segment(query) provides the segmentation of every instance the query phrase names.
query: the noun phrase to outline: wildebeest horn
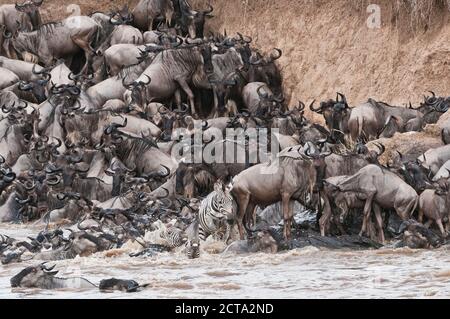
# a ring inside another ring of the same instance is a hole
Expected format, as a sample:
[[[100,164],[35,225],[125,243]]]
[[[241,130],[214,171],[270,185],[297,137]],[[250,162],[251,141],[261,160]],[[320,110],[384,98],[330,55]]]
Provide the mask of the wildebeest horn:
[[[386,149],[384,145],[380,143],[377,142],[373,144],[379,149],[378,156],[379,157],[383,154],[385,153]]]
[[[144,85],[148,85],[150,84],[152,80],[151,79],[148,75],[144,74],[144,75],[147,79],[147,82],[141,81],[139,81],[139,84]]]
[[[11,39],[13,36],[12,32],[10,32],[10,31],[6,29],[6,26],[5,29],[3,31],[3,37],[6,39]]]
[[[68,76],[69,79],[76,82],[77,80],[78,82],[79,76],[80,75],[76,75],[72,72],[70,72]]]
[[[174,113],[179,114],[185,114],[189,112],[189,106],[187,104],[183,103],[181,105],[182,109],[178,110],[174,110]]]
[[[267,92],[265,93],[261,93],[261,89],[265,87],[265,85],[260,85],[262,86],[258,87],[257,91],[258,95],[262,98],[268,98],[269,94]]]
[[[56,196],[58,200],[63,201],[67,198],[67,195],[63,193],[58,193]]]
[[[6,162],[5,158],[1,155],[0,156],[0,164],[4,164]]]
[[[279,103],[283,103],[285,100],[284,96],[281,94],[278,96],[274,96],[272,97],[272,101],[278,102]]]
[[[43,68],[41,71],[37,71],[36,69],[36,66],[39,66],[36,64],[34,64],[32,68],[32,73],[36,75],[40,75],[46,73],[48,72]]]
[[[41,86],[46,86],[51,79],[51,74],[47,73],[44,73],[43,76],[44,78],[40,80],[37,81],[37,83]]]
[[[401,161],[402,159],[403,161],[403,154],[399,151],[397,149],[396,153],[399,155]]]
[[[61,182],[62,178],[59,176],[55,176],[55,177],[48,180],[47,179],[47,184],[51,186],[55,186],[59,184]]]
[[[272,62],[276,60],[277,60],[282,57],[282,50],[278,49],[279,48],[274,48],[271,54],[271,60]],[[273,52],[274,53],[273,51],[274,51],[276,52],[274,56]]]
[[[176,42],[174,43],[172,43],[172,47],[175,48],[179,47],[180,46],[184,43],[184,41],[180,36],[176,36]]]
[[[10,172],[6,174],[3,179],[6,183],[10,183],[14,181],[16,177],[16,174],[14,172]]]
[[[75,86],[69,86],[67,89],[68,92],[73,95],[78,96],[81,94],[81,89],[79,87]]]
[[[299,101],[299,103],[297,107],[296,106],[297,111],[302,112],[304,110],[306,106],[305,105],[302,101]]]
[[[40,6],[42,5],[43,1],[44,0],[31,0],[34,5],[39,7]]]
[[[35,182],[34,182],[28,181],[30,182],[27,182],[24,186],[27,191],[29,191],[29,192],[34,190],[36,186]]]
[[[23,206],[31,202],[32,198],[28,197],[28,198],[24,200],[20,200],[20,199],[16,197],[15,200],[18,204]]]
[[[344,94],[338,92],[337,94],[339,98],[340,96],[341,98],[341,102],[346,106],[344,107],[348,108],[348,105],[347,100]],[[339,100],[337,97],[337,101],[339,104]]]
[[[33,89],[33,85],[32,83],[28,83],[24,81],[20,81],[19,84],[19,90],[24,91],[29,91]]]
[[[170,194],[169,190],[166,188],[162,187],[163,191],[164,189],[165,195],[162,196],[158,196],[157,199],[160,199],[158,200],[168,198]]]
[[[210,3],[208,5],[208,9],[202,12],[203,15],[206,15],[211,13],[211,11],[212,13],[214,9]]]
[[[124,78],[122,80],[122,86],[125,88],[130,89],[134,87],[134,82],[127,84],[126,81],[126,76],[124,76]]]
[[[309,109],[313,112],[320,114],[323,112],[322,107],[322,106],[317,107],[319,108],[314,108],[314,104],[316,101],[317,100],[313,100],[309,107]]]
[[[202,123],[202,130],[207,130],[209,128],[209,124],[207,120],[204,120]]]
[[[243,36],[241,33],[237,32],[238,37],[239,35],[240,41],[242,41],[249,44],[250,43],[254,40],[249,36]]]

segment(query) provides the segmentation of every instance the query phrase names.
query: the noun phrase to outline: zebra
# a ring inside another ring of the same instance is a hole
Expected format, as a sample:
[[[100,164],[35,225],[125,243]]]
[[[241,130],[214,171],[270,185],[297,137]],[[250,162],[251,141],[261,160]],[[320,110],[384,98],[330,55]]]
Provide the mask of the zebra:
[[[171,249],[180,247],[184,245],[187,241],[187,237],[183,231],[177,228],[173,227],[169,227],[161,233],[160,237],[166,242],[167,247],[171,248]]]
[[[231,227],[235,218],[235,203],[229,189],[227,188],[219,181],[214,186],[214,191],[205,198],[201,203],[198,214],[199,226],[199,236],[202,241],[206,240],[211,235],[222,235],[225,228],[225,233],[224,237],[226,243],[230,239],[231,233]]]
[[[186,232],[188,236],[188,240],[186,243],[186,248],[185,252],[188,258],[189,259],[193,259],[200,258],[200,248],[199,227],[199,222],[198,215],[197,215],[191,225],[187,228]]]

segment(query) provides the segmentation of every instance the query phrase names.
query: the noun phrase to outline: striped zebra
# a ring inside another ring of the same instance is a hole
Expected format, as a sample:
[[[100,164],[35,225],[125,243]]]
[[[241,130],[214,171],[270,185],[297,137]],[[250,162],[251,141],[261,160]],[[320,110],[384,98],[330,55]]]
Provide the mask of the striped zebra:
[[[202,241],[206,240],[211,234],[219,237],[225,232],[224,238],[226,242],[229,240],[231,233],[231,226],[230,221],[234,221],[235,217],[235,205],[229,189],[227,189],[219,180],[214,187],[214,191],[205,198],[201,203],[198,215],[199,223],[199,236]]]
[[[166,242],[167,247],[171,248],[171,249],[183,246],[187,241],[187,238],[182,230],[179,229],[174,227],[169,227],[161,233],[160,237]]]
[[[188,240],[186,243],[186,249],[185,251],[188,258],[189,259],[195,259],[200,257],[200,247],[199,228],[199,224],[198,215],[194,220],[192,224],[186,229],[187,237],[188,235]]]

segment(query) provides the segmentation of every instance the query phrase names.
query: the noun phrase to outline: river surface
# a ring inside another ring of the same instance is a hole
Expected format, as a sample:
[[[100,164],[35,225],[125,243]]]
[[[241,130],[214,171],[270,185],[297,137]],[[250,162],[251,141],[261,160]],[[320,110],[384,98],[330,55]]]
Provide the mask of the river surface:
[[[68,290],[50,291],[35,289],[11,289],[9,279],[27,266],[37,264],[40,260],[32,260],[0,267],[0,298],[187,298],[274,298],[278,299],[303,298],[450,298],[450,257],[449,246],[435,250],[387,249],[363,251],[333,251],[310,247],[276,254],[228,255],[215,254],[202,251],[201,259],[189,260],[181,253],[167,253],[147,258],[132,258],[127,255],[132,251],[125,249],[98,253],[89,257],[53,262],[48,265],[56,264],[55,270],[60,270],[59,277],[83,277],[97,284],[103,279],[112,278],[131,279],[150,286],[137,293],[129,294],[120,292],[102,293],[95,289],[89,290]],[[33,229],[34,226],[0,224],[0,233],[19,239],[38,232],[42,227]],[[215,250],[210,247],[208,251]]]

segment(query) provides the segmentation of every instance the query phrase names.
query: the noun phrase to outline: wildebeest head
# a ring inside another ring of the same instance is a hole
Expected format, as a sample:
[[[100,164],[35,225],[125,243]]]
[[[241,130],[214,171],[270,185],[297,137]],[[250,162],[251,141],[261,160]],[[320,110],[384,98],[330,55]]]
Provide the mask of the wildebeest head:
[[[335,101],[331,100],[325,101],[327,102],[322,102],[318,108],[314,108],[313,103],[310,107],[310,110],[324,116],[326,123],[328,127],[331,131],[332,138],[336,141],[343,141],[343,127],[345,122],[349,115],[349,106],[346,98],[342,93],[338,93]]]
[[[51,78],[51,76],[47,69],[43,69],[42,71],[38,71],[35,69],[36,65],[34,65],[32,70],[35,75],[41,77],[41,79],[29,82],[23,81],[19,82],[19,86],[18,87],[20,91],[31,92],[36,100],[37,103],[42,103],[47,99],[46,92],[46,88]]]
[[[19,287],[32,288],[43,288],[51,286],[53,277],[59,272],[57,271],[52,271],[55,266],[47,268],[44,263],[37,266],[31,266],[26,268],[16,275],[10,279],[10,283],[13,288]]]
[[[276,96],[267,92],[267,85],[261,85],[257,90],[260,100],[257,112],[256,112],[255,116],[263,118],[269,116],[269,121],[274,112],[281,112],[283,107],[282,103],[283,103],[285,99],[282,95]]]
[[[216,95],[217,101],[217,107],[219,112],[219,116],[221,116],[225,113],[225,109],[227,104],[230,97],[231,91],[238,83],[235,77],[236,73],[233,72],[223,80],[218,79],[212,75],[208,76],[208,80],[212,85],[214,89]]]
[[[1,167],[2,161],[4,164],[5,160],[0,154],[0,194],[10,185],[12,184],[16,177],[16,175],[10,168],[6,168],[2,166]]]
[[[130,110],[136,110],[139,112],[143,112],[143,109],[146,103],[146,90],[147,86],[151,83],[152,79],[149,76],[145,75],[146,80],[134,81],[128,84],[127,85],[125,76],[122,81],[123,86],[128,90],[124,95],[125,100]]]
[[[134,19],[133,15],[129,11],[128,5],[126,4],[120,11],[114,12],[110,15],[110,23],[114,25],[125,25],[130,24],[132,23]]]
[[[42,22],[41,16],[39,11],[39,7],[43,4],[43,0],[28,0],[21,4],[16,3],[15,6],[16,10],[23,13],[27,14],[33,26],[33,30],[36,30],[41,26]]]
[[[424,167],[419,161],[409,161],[404,158],[403,154],[398,151],[397,152],[399,156],[393,165],[389,165],[389,168],[393,171],[399,173],[408,184],[416,190],[419,194],[423,192],[427,187],[431,185],[430,179],[431,173],[429,169]]]
[[[317,191],[323,188],[323,181],[325,177],[326,171],[326,165],[325,158],[331,155],[332,151],[328,147],[321,152],[312,142],[308,142],[303,149],[304,157],[302,153],[303,158],[311,160],[314,168],[316,171],[316,181],[314,186],[314,190]]]
[[[177,129],[181,128],[186,123],[180,124],[183,120],[185,115],[189,112],[189,106],[183,104],[182,109],[177,109],[173,111],[169,111],[163,106],[159,107],[158,110],[160,117],[160,121],[159,126],[163,132],[160,139],[164,142],[168,142],[174,138],[173,132]]]
[[[213,184],[217,179],[214,175],[214,173],[210,171],[208,167],[202,164],[187,164],[181,163],[176,173],[176,190],[178,194],[180,194],[189,199],[193,198],[197,196],[205,196],[210,193],[213,188]]]
[[[204,34],[204,27],[206,19],[212,17],[211,13],[212,13],[214,9],[209,3],[208,5],[208,9],[203,11],[199,11],[193,10],[187,0],[180,0],[181,18],[181,29],[184,34],[189,34],[190,37],[194,39],[197,38],[203,38]]]

